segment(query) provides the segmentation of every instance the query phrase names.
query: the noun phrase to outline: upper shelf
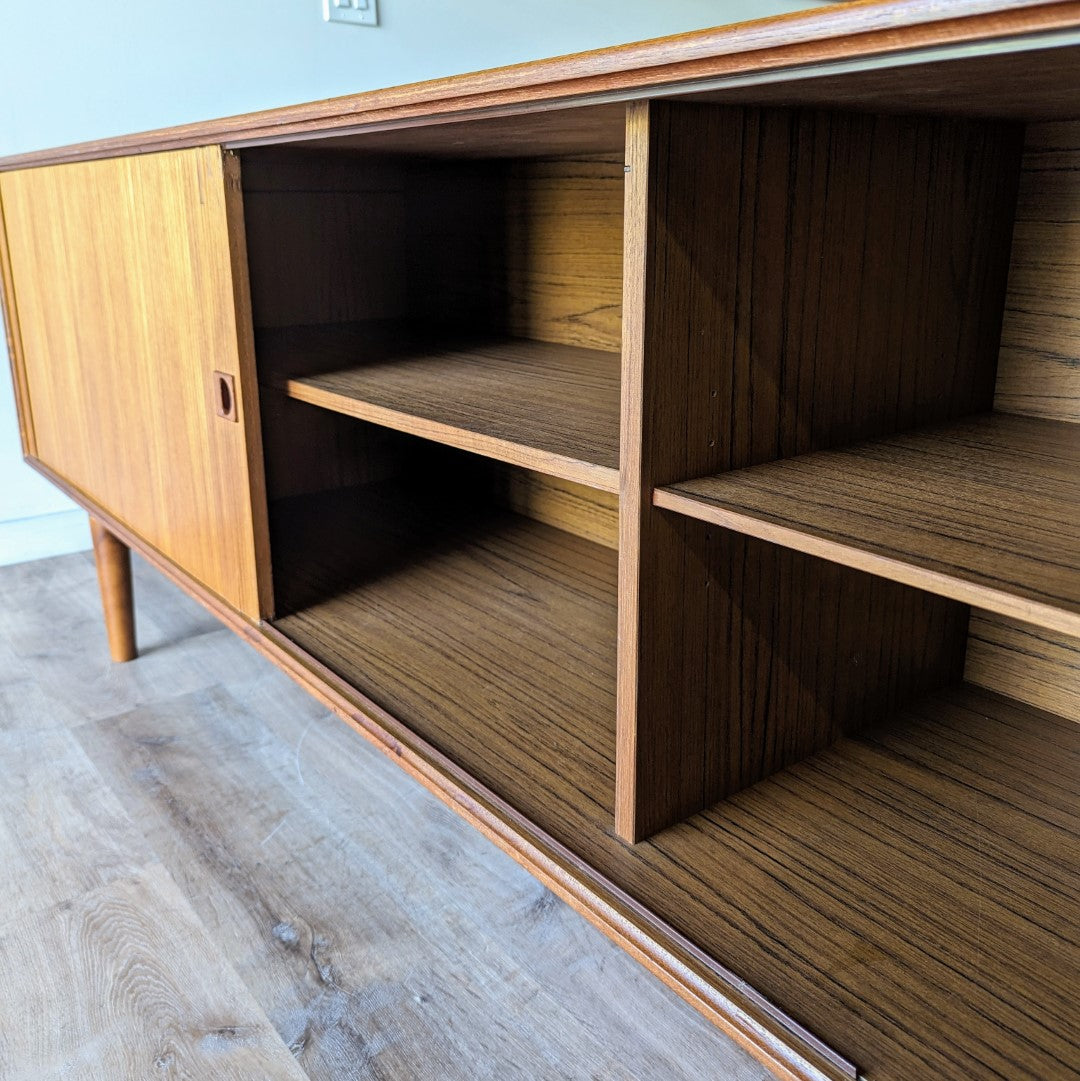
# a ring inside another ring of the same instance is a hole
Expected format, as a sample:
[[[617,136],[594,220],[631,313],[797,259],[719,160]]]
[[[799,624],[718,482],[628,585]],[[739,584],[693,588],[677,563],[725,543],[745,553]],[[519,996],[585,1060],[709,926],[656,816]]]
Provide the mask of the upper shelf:
[[[282,381],[289,396],[328,409],[604,491],[619,491],[619,356],[610,352],[521,339],[448,342],[412,336],[406,345],[397,331],[378,333],[364,323],[261,331],[258,340],[259,360],[272,371],[293,373]]]
[[[1080,425],[990,413],[930,429],[716,475],[657,489],[653,500],[657,506],[1063,633],[1080,635]]]

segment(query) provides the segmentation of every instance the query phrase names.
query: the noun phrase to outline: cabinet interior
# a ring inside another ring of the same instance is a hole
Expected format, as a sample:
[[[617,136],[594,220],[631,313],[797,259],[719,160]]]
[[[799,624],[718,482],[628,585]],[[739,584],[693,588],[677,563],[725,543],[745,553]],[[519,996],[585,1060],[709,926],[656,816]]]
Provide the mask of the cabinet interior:
[[[371,133],[240,152],[270,511],[276,628],[442,752],[686,941],[708,978],[753,986],[768,1010],[811,1031],[874,1078],[1058,1075],[1080,1039],[1068,992],[1080,963],[1073,885],[1080,872],[1080,713],[1080,426],[1080,289],[1073,280],[1080,220],[1080,124],[686,102],[640,103]]]

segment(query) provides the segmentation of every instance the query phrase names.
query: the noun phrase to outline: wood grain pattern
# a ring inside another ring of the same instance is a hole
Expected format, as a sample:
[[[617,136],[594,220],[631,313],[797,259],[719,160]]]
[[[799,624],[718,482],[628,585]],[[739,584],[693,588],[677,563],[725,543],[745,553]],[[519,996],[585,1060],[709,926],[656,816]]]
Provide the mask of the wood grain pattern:
[[[636,840],[700,808],[721,794],[701,762],[714,761],[715,719],[704,713],[710,643],[709,593],[687,530],[651,506],[654,487],[929,423],[990,407],[1020,150],[1019,133],[1012,125],[667,104],[640,105],[633,123],[626,230],[644,238],[628,259],[626,309],[641,304],[641,322],[628,330],[624,356],[620,704],[619,832]]]
[[[370,333],[362,323],[320,328],[302,327],[260,335],[258,349],[271,368],[280,369],[290,357],[299,372],[322,368],[321,373],[289,379],[285,385],[290,396],[313,405],[611,492],[618,488],[618,358],[614,354],[519,339],[467,342],[455,347],[450,339],[434,335],[418,343],[414,333]]]
[[[666,668],[652,674],[658,682],[689,683],[696,688],[684,726],[699,724],[708,733],[702,758],[684,755],[677,763],[684,785],[702,784],[710,804],[810,755],[893,710],[916,695],[958,681],[963,671],[967,609],[950,601],[731,532],[707,527],[684,530],[686,567],[698,574],[706,598],[704,668],[695,672],[683,656],[665,657]]]
[[[588,823],[612,815],[614,798],[615,558],[611,550],[518,516],[477,511],[454,522],[441,502],[407,504],[371,489],[329,494],[274,510],[276,559],[293,574],[292,592],[274,626],[506,797],[543,828],[566,840]],[[591,816],[560,820],[547,813],[546,786],[573,785]]]
[[[1080,423],[1080,155],[1080,121],[1028,126],[1002,334],[995,405],[1002,411]]]
[[[618,549],[618,496],[525,469],[495,467],[492,471],[493,499],[495,504],[521,515],[613,549]]]
[[[1031,1079],[1075,1076],[1077,1047],[1075,888],[1080,846],[1074,809],[1079,763],[1076,726],[981,691],[960,690],[915,705],[881,729],[843,742],[633,849],[589,857],[651,908],[671,913],[677,927],[857,1063],[862,1076],[888,1081],[914,1077]]]
[[[655,975],[785,1081],[851,1081],[856,1071],[753,993],[750,987],[692,949],[663,919],[628,901],[626,895],[596,870],[586,865],[392,716],[267,624],[254,625],[81,493],[34,459],[29,463],[101,520],[163,575],[186,592],[253,649],[226,656],[209,635],[198,640],[214,644],[199,656],[196,666],[199,687],[214,679],[243,679],[236,662],[264,656],[521,865],[647,967]],[[67,693],[82,701],[93,680],[65,664],[50,667],[50,678],[60,677]],[[153,677],[153,694],[178,681],[168,670]],[[152,652],[138,664],[123,668],[123,675],[140,673],[140,666],[162,654]],[[110,708],[115,712],[116,675],[110,681]],[[100,705],[93,699],[82,706],[101,717]],[[223,664],[229,673],[215,676],[215,666]],[[180,677],[181,684],[192,674],[185,670]]]
[[[110,654],[113,662],[127,662],[137,657],[131,571],[130,550],[97,519],[91,517],[90,528]]]
[[[354,1077],[430,1078],[433,1068],[444,1081],[494,1081],[509,1074],[550,1081],[597,1076],[695,1081],[721,1074],[726,1081],[765,1081],[766,1071],[411,779],[264,660],[249,665],[250,649],[139,560],[135,572],[139,596],[153,598],[153,640],[168,672],[200,664],[204,641],[243,675],[222,685],[147,700],[141,707],[91,722],[52,695],[51,666],[83,663],[77,636],[62,633],[18,667],[6,646],[25,627],[45,629],[96,604],[93,565],[80,555],[0,569],[5,617],[0,617],[0,730],[0,771],[8,780],[0,794],[0,826],[8,871],[0,880],[0,925],[28,929],[27,913],[42,913],[160,858],[217,952],[216,963],[234,969],[307,1076],[320,1080]],[[98,993],[95,987],[58,987],[43,1016],[16,1015],[17,1027],[58,1026]],[[5,967],[5,980],[19,990],[37,985],[37,972]],[[72,1057],[95,1046],[74,1026],[62,1036]],[[103,678],[119,674],[100,653],[90,671]],[[34,1065],[0,1059],[0,1075]],[[42,952],[63,951],[69,946],[50,937]],[[51,574],[58,584],[42,595],[39,584]],[[148,655],[123,671],[155,663]],[[169,941],[167,958],[184,945]]]
[[[214,1077],[227,1081],[248,1081],[255,1076],[270,1081],[304,1081],[306,1076],[235,973],[219,960],[218,951],[161,865],[153,864],[130,877],[121,879],[7,931],[0,940],[0,961],[7,976],[0,991],[0,1056],[6,1080],[21,1081],[50,1077],[89,1081],[103,1077],[148,1077],[150,1070],[178,1078]],[[36,979],[29,986],[10,979],[12,973],[33,971]],[[83,995],[71,995],[71,988],[82,988]]]
[[[607,155],[579,155],[572,159],[480,162],[427,160],[413,163],[408,180],[407,274],[410,316],[470,331],[482,330],[576,346],[618,351],[621,337],[622,161]]]
[[[268,142],[325,131],[356,132],[457,116],[545,110],[555,104],[591,104],[612,92],[627,98],[664,88],[694,89],[694,84],[722,78],[735,83],[775,78],[785,71],[795,77],[788,102],[796,102],[806,74],[828,74],[829,66],[943,47],[978,46],[983,53],[1009,49],[1018,37],[1041,34],[1068,36],[1080,23],[1080,3],[1037,0],[971,0],[955,5],[933,0],[869,0],[865,3],[834,5],[793,14],[500,69],[144,133],[105,139],[0,159],[0,169],[222,142]],[[1076,99],[1073,81],[1054,68],[1029,96],[1033,106],[1075,116]],[[949,110],[985,112],[987,95],[998,95],[1011,84],[990,64],[985,79],[974,80],[969,93],[949,99]],[[927,78],[923,65],[892,99],[883,91],[878,107],[908,107]],[[882,90],[901,81],[896,70],[886,71]],[[1044,69],[1020,56],[1018,67],[1038,73]],[[850,93],[827,102],[851,106]],[[1076,65],[1070,57],[1064,71],[1070,76]],[[943,84],[949,83],[942,64]]]
[[[1074,945],[1063,944],[1064,924],[1027,916],[1069,898],[1046,876],[1041,887],[1025,876],[1074,875],[1063,863],[1076,849],[1036,802],[1052,798],[1051,774],[1069,770],[1069,727],[985,695],[914,712],[912,725],[889,725],[902,742],[864,758],[865,739],[851,740],[629,850],[598,828],[577,835],[595,870],[577,862],[381,710],[272,634],[254,628],[173,568],[162,564],[240,634],[352,723],[394,759],[616,937],[685,995],[790,1077],[833,1077],[792,1056],[742,990],[734,988],[645,911],[676,915],[682,933],[856,1059],[868,1077],[1068,1076],[1069,1069],[1053,1057],[1076,1038],[1068,1030],[1076,1011],[1057,1014],[1060,995],[1073,987]],[[1052,1014],[1024,1012],[1030,980],[1056,990]],[[550,814],[565,820],[561,801],[581,798],[577,790],[548,774]],[[967,946],[972,929],[988,929],[981,948]],[[1023,859],[1001,854],[1004,838],[1022,850]],[[991,897],[1021,901],[1019,907],[986,906]],[[1023,969],[1019,996],[1002,996]],[[985,842],[972,845],[971,822],[980,824]],[[1048,1041],[1044,1017],[1056,1028]]]
[[[1080,634],[1080,427],[1001,414],[988,414],[923,431],[693,480],[656,490],[655,505],[864,570],[1063,633]]]
[[[927,115],[1022,121],[1043,121],[1074,118],[1080,110],[1080,87],[1074,78],[1080,52],[1072,33],[1037,49],[991,51],[951,57],[914,58],[908,63],[874,62],[838,69],[826,67],[791,73],[792,78],[725,80],[720,88],[679,95],[675,99],[733,105],[792,106],[902,115]]]
[[[574,158],[584,155],[609,154],[621,157],[624,144],[625,107],[621,102],[531,113],[526,123],[519,114],[475,118],[457,117],[441,122],[420,122],[410,126],[382,129],[355,135],[336,135],[326,139],[311,138],[304,141],[304,149],[355,150],[371,154],[404,155],[457,159],[524,158]]]
[[[536,734],[517,732],[504,744],[505,713],[497,708],[469,718],[466,709],[409,705],[418,692],[404,676],[387,679],[380,637],[365,635],[364,664],[388,707],[402,714],[427,710],[420,723],[435,740],[453,746],[455,758],[540,825],[554,824],[565,845],[650,912],[666,912],[677,930],[857,1063],[865,1075],[889,1080],[926,1075],[945,1078],[1068,1076],[1076,1038],[1070,974],[1076,964],[1069,886],[1080,848],[1071,795],[1078,761],[1075,728],[974,689],[947,693],[909,709],[882,729],[841,743],[630,849],[611,837],[594,779],[611,774],[603,724],[583,727],[596,714],[577,710],[576,739],[560,727],[555,743],[537,753]],[[364,678],[343,641],[372,608],[372,585],[365,585],[349,618],[335,618],[333,631],[282,625],[334,668],[351,668],[354,682]],[[551,770],[552,750],[569,755],[571,769]],[[345,610],[344,596],[322,607]],[[393,619],[398,606],[386,605],[383,618]],[[439,575],[442,589],[456,579]],[[412,671],[431,672],[427,660]],[[385,696],[396,683],[397,702]]]
[[[971,616],[964,676],[968,681],[1055,714],[1080,722],[1080,639],[985,612],[973,611]]]
[[[15,303],[13,278],[11,269],[2,201],[0,198],[0,318],[4,322],[5,336],[14,392],[21,448],[24,456],[35,453],[33,418],[27,386],[21,339],[18,327],[18,315]]]
[[[352,155],[332,155],[304,150],[269,149],[241,152],[241,176],[254,325],[258,328],[401,317],[407,314],[406,267],[402,241],[408,227],[407,170],[400,164],[383,159],[371,161]]]
[[[618,155],[612,162],[580,157],[572,160],[515,162],[509,168],[506,186],[506,255],[507,331],[513,336],[617,352],[621,345],[623,214],[623,157],[621,142]]]
[[[416,158],[368,158],[354,154],[272,149],[244,151],[245,204],[256,326],[264,328],[386,319],[436,322],[458,330],[520,337],[618,352],[621,332],[622,157],[594,151],[570,159],[499,162]]]
[[[42,677],[46,674],[31,661],[18,681],[9,667],[3,669],[2,697],[9,706],[0,736],[0,752],[6,780],[0,800],[0,830],[5,856],[0,937],[82,894],[129,876],[135,869],[153,860],[153,850],[125,812],[117,797],[102,782],[94,766],[67,726],[81,721],[78,712],[53,699]],[[15,589],[9,573],[4,594],[24,619],[32,618],[24,591]],[[0,995],[12,994],[13,973],[5,968],[6,989]],[[6,1078],[9,1063],[0,1051],[0,1074]],[[0,1019],[14,1021],[0,1004]],[[98,656],[98,668],[108,666],[108,659]],[[19,694],[7,696],[12,684]],[[83,579],[92,588],[90,574]]]
[[[1074,122],[1028,125],[1002,335],[995,402],[997,409],[1059,421],[1080,422],[1080,294],[1075,285],[1075,270],[1080,264],[1080,125]],[[1077,689],[1080,678],[1080,645],[1075,637],[985,612],[972,612],[965,678],[1020,700],[1080,721]]]
[[[260,578],[257,558],[260,484],[250,467],[248,438],[256,438],[258,416],[246,415],[236,424],[215,418],[210,374],[216,367],[233,375],[241,389],[254,375],[242,310],[238,310],[229,232],[229,201],[237,195],[227,182],[220,149],[209,149],[4,174],[1,184],[26,377],[33,410],[36,453],[40,459],[120,517],[155,546],[248,616],[257,618],[269,602],[269,583]],[[253,399],[242,390],[242,406],[250,409]]]
[[[276,387],[262,387],[260,408],[264,419],[265,468],[268,491],[273,499],[372,482],[394,475],[400,466],[396,455],[411,438],[389,429],[360,422],[348,416],[295,400]],[[295,452],[301,446],[305,449],[302,455]]]
[[[257,679],[158,703],[78,730],[87,751],[152,844],[229,963],[235,967],[311,1081],[366,1077],[493,1081],[506,1075],[545,1081],[607,1077],[696,1081],[719,1074],[741,1081],[765,1081],[765,1072],[707,1026],[539,885],[265,663]],[[220,647],[232,653],[244,647],[225,639]],[[204,747],[219,749],[208,762]]]

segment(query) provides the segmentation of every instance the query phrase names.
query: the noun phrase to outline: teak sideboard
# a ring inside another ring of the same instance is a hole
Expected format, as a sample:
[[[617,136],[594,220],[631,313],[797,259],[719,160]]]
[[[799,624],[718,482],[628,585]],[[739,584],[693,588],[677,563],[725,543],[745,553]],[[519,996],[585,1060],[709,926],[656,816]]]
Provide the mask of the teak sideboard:
[[[1080,4],[870,1],[550,61],[0,160],[0,266],[25,457],[90,511],[112,656],[134,656],[129,549],[139,551],[786,1079],[1058,1079],[1080,1072]]]

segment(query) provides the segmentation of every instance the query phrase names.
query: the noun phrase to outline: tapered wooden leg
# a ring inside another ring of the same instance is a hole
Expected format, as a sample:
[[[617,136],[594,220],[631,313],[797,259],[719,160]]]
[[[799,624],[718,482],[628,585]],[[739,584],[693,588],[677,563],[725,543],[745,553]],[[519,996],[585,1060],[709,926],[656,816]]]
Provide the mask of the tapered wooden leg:
[[[110,653],[113,661],[124,662],[134,659],[137,655],[135,632],[130,553],[129,548],[92,516],[90,522],[92,538]]]

